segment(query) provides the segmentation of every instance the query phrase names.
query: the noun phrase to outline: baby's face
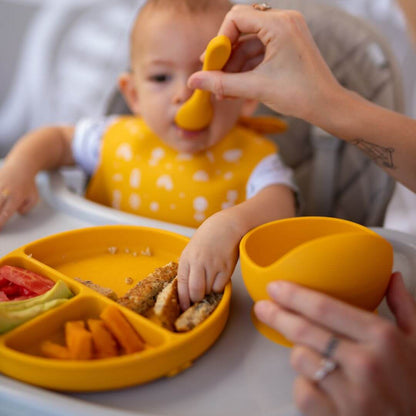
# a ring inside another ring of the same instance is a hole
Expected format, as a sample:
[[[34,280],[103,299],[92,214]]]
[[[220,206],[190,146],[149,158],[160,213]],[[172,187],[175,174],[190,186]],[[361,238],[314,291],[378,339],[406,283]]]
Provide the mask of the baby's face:
[[[223,138],[235,124],[241,113],[243,100],[227,99],[219,101],[212,97],[214,116],[210,125],[202,131],[187,131],[177,126],[174,120],[176,113],[183,103],[191,97],[193,91],[187,87],[187,80],[191,74],[201,69],[202,65],[199,58],[210,40],[215,36],[224,16],[220,13],[199,14],[193,15],[181,14],[170,11],[158,10],[140,22],[139,30],[134,38],[132,70],[133,74],[133,83],[137,93],[138,101],[138,112],[153,131],[168,145],[180,152],[195,153],[211,147]]]

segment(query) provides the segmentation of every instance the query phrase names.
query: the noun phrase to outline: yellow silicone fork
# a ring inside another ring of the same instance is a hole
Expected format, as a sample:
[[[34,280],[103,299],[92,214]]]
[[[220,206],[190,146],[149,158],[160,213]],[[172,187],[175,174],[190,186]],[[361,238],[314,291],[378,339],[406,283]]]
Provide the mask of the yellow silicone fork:
[[[210,97],[211,93],[207,91],[196,89],[188,101],[181,106],[176,115],[175,120],[178,126],[188,130],[200,130],[208,126],[212,119],[213,115],[213,110]],[[221,35],[212,39],[207,46],[202,70],[220,70],[228,60],[231,53],[231,43],[228,37]]]

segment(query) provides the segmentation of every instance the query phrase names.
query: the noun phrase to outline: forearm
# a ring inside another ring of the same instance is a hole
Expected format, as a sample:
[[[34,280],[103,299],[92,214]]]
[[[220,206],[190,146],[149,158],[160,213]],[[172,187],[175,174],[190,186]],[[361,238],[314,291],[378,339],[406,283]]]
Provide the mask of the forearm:
[[[378,106],[347,90],[340,88],[332,93],[326,100],[324,105],[317,108],[315,112],[308,121],[322,128],[337,137],[347,141],[357,146],[390,175],[414,191],[416,191],[416,120]]]
[[[22,167],[29,173],[34,175],[38,172],[42,170],[54,169],[66,165],[72,165],[74,162],[72,155],[71,146],[73,131],[73,127],[46,127],[32,131],[21,138],[12,149],[5,160],[5,165],[9,166],[13,165]]]
[[[216,214],[226,216],[229,224],[235,231],[237,237],[242,238],[247,232],[256,227],[265,223],[276,220],[295,216],[295,200],[293,191],[284,185],[271,185],[261,191],[253,197],[235,206],[222,211]]]

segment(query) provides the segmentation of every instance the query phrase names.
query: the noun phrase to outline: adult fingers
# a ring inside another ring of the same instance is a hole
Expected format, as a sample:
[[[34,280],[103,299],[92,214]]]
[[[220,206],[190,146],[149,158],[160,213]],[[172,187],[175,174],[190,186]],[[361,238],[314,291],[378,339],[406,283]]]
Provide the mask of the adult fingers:
[[[296,346],[292,348],[290,360],[291,364],[295,371],[306,378],[310,381],[316,383],[321,389],[329,394],[335,403],[345,401],[345,391],[347,387],[348,381],[342,367],[338,365],[331,371],[321,380],[317,379],[318,374],[322,368],[323,362],[323,356],[315,351],[303,346]]]
[[[227,14],[218,32],[218,35],[225,35],[230,39],[232,44],[236,43],[242,33],[249,34],[256,34],[263,28],[265,16],[266,13],[254,10],[252,6],[244,5],[235,5]]]
[[[307,346],[322,354],[325,350],[333,334],[326,329],[309,321],[304,317],[282,308],[270,301],[260,301],[255,304],[254,309],[257,317],[263,322],[279,332],[293,343]],[[342,342],[340,342],[331,357],[342,364],[345,364],[354,353],[354,345],[347,339],[342,337]]]
[[[217,99],[222,99],[225,97],[255,99],[259,99],[258,86],[258,79],[246,73],[226,73],[219,71],[200,71],[191,75],[188,81],[189,88],[194,89],[201,89],[210,91],[215,95]]]
[[[286,281],[278,281],[268,284],[268,293],[278,304],[285,308],[307,317],[310,320],[318,324],[340,333],[350,338],[360,341],[366,341],[371,340],[373,336],[369,329],[379,323],[381,318],[372,313],[365,311],[329,296]]]
[[[314,383],[302,376],[300,376],[295,380],[293,393],[296,405],[304,416],[334,416],[336,412],[335,406],[328,396]]]
[[[401,273],[396,272],[392,275],[387,292],[387,302],[396,319],[397,324],[401,329],[407,333],[412,333],[416,332],[416,302],[406,288]]]
[[[264,46],[261,42],[257,37],[250,36],[241,40],[234,48],[231,56],[229,60],[225,66],[223,70],[226,72],[240,72],[244,70],[243,68],[247,68],[247,62],[251,62],[255,57],[257,61],[261,62],[264,57]],[[253,67],[249,68],[252,69]]]

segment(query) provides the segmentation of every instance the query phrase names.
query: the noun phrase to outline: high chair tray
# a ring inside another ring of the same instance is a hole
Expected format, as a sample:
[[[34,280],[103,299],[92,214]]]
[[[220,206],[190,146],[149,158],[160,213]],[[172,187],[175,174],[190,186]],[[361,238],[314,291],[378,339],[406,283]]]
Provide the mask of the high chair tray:
[[[120,297],[140,280],[156,269],[172,261],[177,261],[182,250],[188,242],[188,238],[171,232],[146,227],[113,225],[85,228],[53,235],[25,245],[8,254],[0,260],[0,266],[9,265],[27,269],[56,281],[63,280],[75,295],[64,303],[43,313],[0,336],[0,372],[21,381],[55,390],[84,392],[114,389],[141,384],[160,377],[174,375],[187,367],[213,344],[222,331],[227,321],[232,287],[227,286],[221,301],[212,314],[198,326],[186,333],[172,332],[95,291],[74,279],[81,278],[111,289]],[[41,353],[41,344],[46,340],[64,344],[64,326],[67,321],[97,319],[102,311],[109,305],[115,305],[143,339],[146,346],[145,350],[110,358],[85,360],[62,360],[47,358]]]

